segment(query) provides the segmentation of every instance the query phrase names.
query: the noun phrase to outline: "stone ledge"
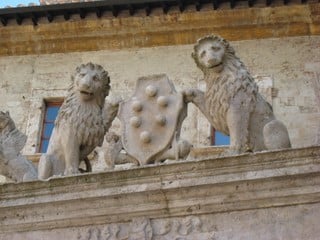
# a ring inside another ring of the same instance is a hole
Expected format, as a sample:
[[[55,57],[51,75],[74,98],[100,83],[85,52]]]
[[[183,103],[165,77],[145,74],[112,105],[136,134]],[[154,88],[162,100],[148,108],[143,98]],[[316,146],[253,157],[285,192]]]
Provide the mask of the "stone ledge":
[[[192,148],[190,154],[189,158],[195,160],[208,158],[210,156],[214,156],[214,157],[218,156],[229,147],[227,146],[211,146],[209,147],[204,147],[196,148]],[[42,154],[43,153],[36,153],[34,154],[30,154],[24,155],[30,162],[31,160],[33,164],[37,165],[39,161]]]
[[[0,186],[0,233],[6,233],[55,229],[69,227],[78,227],[91,225],[127,222],[135,218],[144,217],[151,219],[228,212],[242,210],[287,206],[316,203],[320,203],[320,147],[309,147],[305,148],[247,154],[231,157],[204,159],[197,161],[188,161],[164,165],[155,165],[127,170],[79,175],[79,176],[56,178],[45,182],[37,181],[18,184],[11,183]]]

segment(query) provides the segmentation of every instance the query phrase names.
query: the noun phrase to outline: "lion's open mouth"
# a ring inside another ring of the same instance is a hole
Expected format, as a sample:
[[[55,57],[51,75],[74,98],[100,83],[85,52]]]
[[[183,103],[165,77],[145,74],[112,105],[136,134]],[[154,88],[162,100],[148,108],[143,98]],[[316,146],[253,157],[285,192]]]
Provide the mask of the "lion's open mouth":
[[[221,62],[217,64],[212,66],[212,68],[215,68],[222,65],[224,63],[222,62]]]
[[[93,96],[93,93],[85,91],[84,92],[83,90],[79,92],[82,94],[88,96]]]

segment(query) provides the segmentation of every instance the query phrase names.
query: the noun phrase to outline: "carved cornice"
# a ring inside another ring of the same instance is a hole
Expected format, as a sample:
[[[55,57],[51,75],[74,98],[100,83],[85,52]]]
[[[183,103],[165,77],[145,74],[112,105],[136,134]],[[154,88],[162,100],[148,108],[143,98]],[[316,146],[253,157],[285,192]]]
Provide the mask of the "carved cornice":
[[[85,20],[75,19],[68,21],[56,21],[48,24],[46,19],[39,19],[38,25],[34,26],[26,21],[20,26],[9,24],[5,27],[0,27],[0,56],[32,54],[61,53],[81,51],[95,51],[100,50],[171,45],[192,44],[200,37],[212,33],[220,35],[229,40],[240,40],[292,36],[320,35],[320,3],[308,3],[310,4],[298,5],[227,9],[223,8],[217,11],[205,8],[200,11],[171,12],[165,15],[152,14],[148,16],[130,16],[122,15],[115,18],[108,16],[104,16],[99,19],[87,17]]]
[[[106,224],[131,221],[132,219],[146,216],[151,219],[215,213],[221,212],[315,203],[320,202],[320,147],[305,148],[243,155],[231,157],[211,158],[194,161],[188,161],[164,165],[155,165],[127,170],[87,174],[71,177],[58,178],[43,182],[39,181],[16,184],[7,184],[0,186],[0,233],[11,232],[83,226],[95,224]]]

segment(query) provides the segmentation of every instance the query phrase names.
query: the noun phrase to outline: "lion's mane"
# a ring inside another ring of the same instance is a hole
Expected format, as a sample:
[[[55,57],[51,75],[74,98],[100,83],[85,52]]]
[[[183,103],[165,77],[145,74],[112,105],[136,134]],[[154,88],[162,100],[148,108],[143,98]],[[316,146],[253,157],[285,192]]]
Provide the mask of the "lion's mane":
[[[15,123],[14,122],[11,117],[10,118],[9,112],[4,112],[0,111],[0,134],[3,135],[7,135],[12,131],[16,129]]]
[[[9,112],[2,112],[1,110],[0,115],[0,174],[10,178],[15,181],[19,182],[33,180],[37,179],[37,171],[35,167],[31,162],[21,155],[20,151],[22,150],[25,145],[27,138],[28,137],[17,129],[13,120],[10,116]]]

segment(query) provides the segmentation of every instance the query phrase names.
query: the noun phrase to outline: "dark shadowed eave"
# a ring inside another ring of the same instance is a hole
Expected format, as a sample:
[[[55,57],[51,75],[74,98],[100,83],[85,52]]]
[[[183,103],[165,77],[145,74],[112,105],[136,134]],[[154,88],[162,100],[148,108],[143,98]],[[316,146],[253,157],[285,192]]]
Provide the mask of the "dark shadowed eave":
[[[47,18],[49,22],[53,22],[56,16],[63,16],[66,22],[69,20],[71,15],[78,14],[82,20],[90,13],[95,13],[97,18],[101,17],[104,12],[112,12],[113,17],[117,17],[121,11],[128,11],[132,17],[139,10],[144,10],[147,17],[151,13],[154,8],[161,8],[164,15],[167,14],[171,7],[178,7],[179,11],[183,12],[187,6],[194,5],[196,11],[200,11],[203,5],[211,4],[213,9],[218,9],[222,3],[228,3],[231,9],[236,7],[238,4],[245,5],[248,7],[253,7],[258,0],[164,0],[166,1],[158,0],[104,0],[102,1],[81,2],[47,5],[43,5],[23,7],[9,8],[0,9],[0,20],[3,26],[7,25],[8,21],[14,19],[18,25],[22,24],[23,20],[27,19],[31,19],[34,25],[38,25],[38,18]],[[265,5],[268,6],[275,0],[265,0]],[[281,0],[281,4],[288,4],[290,0]],[[298,0],[304,3],[308,0]]]

